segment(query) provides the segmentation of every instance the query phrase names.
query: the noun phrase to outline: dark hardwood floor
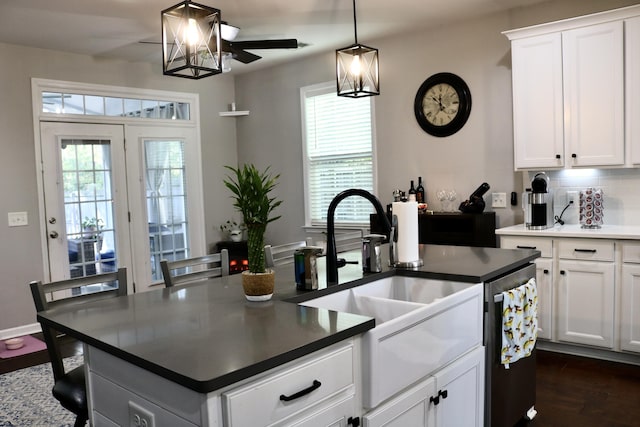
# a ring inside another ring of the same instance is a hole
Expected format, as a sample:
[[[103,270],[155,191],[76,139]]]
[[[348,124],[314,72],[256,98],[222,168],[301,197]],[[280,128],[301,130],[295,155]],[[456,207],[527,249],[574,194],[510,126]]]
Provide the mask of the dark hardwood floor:
[[[567,355],[545,351],[537,351],[537,367],[536,408],[539,414],[531,421],[518,423],[519,427],[640,427],[640,366],[618,363]]]
[[[516,427],[640,427],[640,366],[617,363],[566,355],[545,351],[537,351],[537,388],[536,407],[538,414],[531,422],[521,421]],[[45,351],[8,359],[0,359],[0,374],[47,362],[48,357]],[[65,357],[82,353],[82,345],[70,338],[65,338],[63,353]]]

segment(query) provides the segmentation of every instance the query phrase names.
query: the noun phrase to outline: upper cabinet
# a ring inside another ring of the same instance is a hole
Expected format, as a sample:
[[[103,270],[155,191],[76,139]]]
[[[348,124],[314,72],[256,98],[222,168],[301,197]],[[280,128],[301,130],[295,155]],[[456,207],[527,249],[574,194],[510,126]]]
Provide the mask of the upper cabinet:
[[[512,60],[514,139],[514,169],[550,169],[584,167],[620,167],[640,164],[640,126],[632,120],[640,111],[640,83],[628,76],[637,76],[640,70],[640,5],[511,31],[503,33],[511,40]],[[625,64],[627,78],[625,82]]]

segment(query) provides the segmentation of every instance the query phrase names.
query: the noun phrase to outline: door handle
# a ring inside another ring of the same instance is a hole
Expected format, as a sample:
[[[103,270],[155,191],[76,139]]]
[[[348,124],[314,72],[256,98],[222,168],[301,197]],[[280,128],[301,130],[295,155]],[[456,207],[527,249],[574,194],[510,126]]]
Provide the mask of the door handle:
[[[59,236],[59,234],[55,231],[53,231],[49,233],[49,237],[53,239],[58,238]]]

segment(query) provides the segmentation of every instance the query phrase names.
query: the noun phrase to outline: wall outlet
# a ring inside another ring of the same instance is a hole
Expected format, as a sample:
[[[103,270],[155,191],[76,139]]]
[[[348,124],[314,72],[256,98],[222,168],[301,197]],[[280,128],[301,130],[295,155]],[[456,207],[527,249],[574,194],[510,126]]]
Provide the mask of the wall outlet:
[[[507,204],[507,202],[506,193],[492,193],[492,207],[495,208],[506,208]]]
[[[573,201],[573,204],[567,209],[577,209],[579,205],[579,196],[577,191],[567,191],[567,204]]]
[[[154,414],[150,411],[135,403],[136,402],[129,401],[129,427],[155,427],[155,423]]]

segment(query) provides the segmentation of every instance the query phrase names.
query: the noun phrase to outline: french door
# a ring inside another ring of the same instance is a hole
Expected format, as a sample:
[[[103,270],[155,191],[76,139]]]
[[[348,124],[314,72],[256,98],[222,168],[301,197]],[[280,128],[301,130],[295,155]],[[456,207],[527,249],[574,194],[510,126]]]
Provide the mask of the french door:
[[[178,259],[204,253],[204,242],[201,175],[196,132],[191,127],[145,126],[40,122],[43,176],[43,188],[50,280],[54,281],[112,271],[123,266],[128,268],[129,291],[143,291],[163,281],[159,265],[161,259]]]

